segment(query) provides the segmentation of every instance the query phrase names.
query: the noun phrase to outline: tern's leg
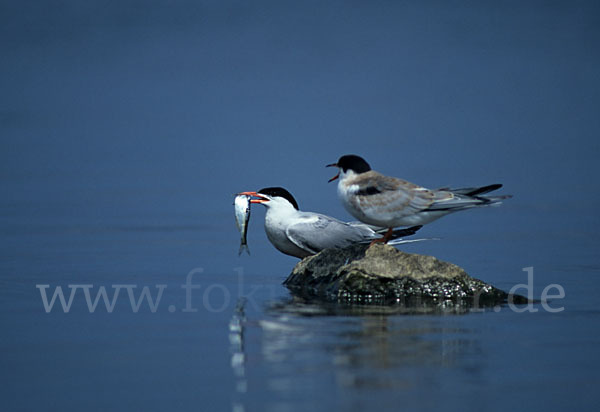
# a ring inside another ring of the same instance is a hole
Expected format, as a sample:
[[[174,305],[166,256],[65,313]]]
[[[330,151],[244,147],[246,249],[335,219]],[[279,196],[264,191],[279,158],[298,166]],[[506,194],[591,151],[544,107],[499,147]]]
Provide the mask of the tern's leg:
[[[386,244],[392,237],[393,233],[393,228],[389,228],[387,232],[386,232],[384,236],[378,239],[373,240],[370,244],[370,246],[371,246],[376,243],[382,243]]]

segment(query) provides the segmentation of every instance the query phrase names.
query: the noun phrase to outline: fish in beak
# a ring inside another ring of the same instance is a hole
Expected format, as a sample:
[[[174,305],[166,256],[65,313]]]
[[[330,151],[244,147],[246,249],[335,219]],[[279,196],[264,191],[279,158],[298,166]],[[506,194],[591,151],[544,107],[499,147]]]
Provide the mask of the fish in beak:
[[[250,196],[257,197],[260,199],[252,199],[251,198],[250,203],[254,203],[258,204],[268,202],[270,199],[254,191],[249,191],[245,192],[242,192],[237,195],[245,195]]]

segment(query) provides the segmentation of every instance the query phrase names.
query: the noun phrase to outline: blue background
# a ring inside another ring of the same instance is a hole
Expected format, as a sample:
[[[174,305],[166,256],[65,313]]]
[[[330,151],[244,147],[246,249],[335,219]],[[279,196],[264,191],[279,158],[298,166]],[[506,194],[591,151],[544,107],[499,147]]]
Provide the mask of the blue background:
[[[404,405],[410,409],[466,409],[478,405],[494,411],[526,403],[531,410],[560,410],[597,405],[599,320],[595,291],[600,287],[598,196],[600,109],[600,9],[595,1],[305,1],[122,1],[67,1],[3,1],[0,5],[0,192],[0,326],[0,395],[9,410],[52,409],[306,410],[390,408]],[[253,208],[249,237],[251,256],[237,256],[239,237],[233,221],[233,193],[283,185],[296,196],[301,208],[351,220],[337,199],[335,184],[326,184],[333,171],[323,167],[347,153],[361,154],[378,171],[431,187],[480,185],[501,182],[514,197],[500,207],[455,214],[427,226],[419,234],[443,240],[405,246],[406,251],[433,255],[464,267],[469,273],[506,290],[528,281],[523,267],[534,267],[534,293],[537,298],[548,284],[561,284],[567,296],[550,304],[564,312],[515,313],[505,306],[501,311],[454,316],[323,316],[320,308],[287,307],[291,296],[281,284],[297,260],[276,252],[262,231],[263,208]],[[123,292],[113,313],[88,311],[80,294],[69,313],[44,311],[38,284],[66,287],[70,284],[168,286],[156,314],[145,308],[134,314]],[[195,313],[182,313],[186,273],[202,267],[192,280],[202,288],[194,291]],[[234,311],[238,295],[250,294],[244,317]],[[243,346],[228,329],[231,322],[244,324]]]

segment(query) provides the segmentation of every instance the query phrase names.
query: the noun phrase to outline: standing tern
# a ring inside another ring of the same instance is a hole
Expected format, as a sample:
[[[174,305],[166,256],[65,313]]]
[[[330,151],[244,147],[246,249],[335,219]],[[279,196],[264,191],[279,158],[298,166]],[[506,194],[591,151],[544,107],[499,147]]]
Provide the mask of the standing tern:
[[[371,169],[370,165],[361,157],[354,155],[344,155],[335,163],[327,165],[327,167],[338,167],[339,173],[328,181],[339,179],[337,190],[339,198],[348,212],[362,222],[389,229],[381,241],[385,242],[390,239],[394,227],[417,225],[424,225],[450,213],[476,207],[494,205],[511,196],[481,196],[487,193],[501,188],[502,184],[494,184],[481,187],[457,189],[428,189],[398,178],[385,176]]]
[[[279,187],[271,187],[262,189],[257,192],[243,192],[239,194],[257,197],[259,199],[252,199],[250,203],[258,203],[264,205],[267,209],[265,217],[265,231],[269,240],[275,248],[285,254],[301,258],[315,254],[326,248],[341,248],[354,243],[366,243],[381,239],[382,235],[381,231],[385,232],[385,228],[374,228],[361,222],[343,222],[332,217],[317,213],[300,211],[297,203],[293,196],[286,189]],[[416,226],[405,229],[398,229],[390,234],[391,244],[408,243],[424,239],[408,240],[403,240],[399,237],[413,235],[422,226]]]

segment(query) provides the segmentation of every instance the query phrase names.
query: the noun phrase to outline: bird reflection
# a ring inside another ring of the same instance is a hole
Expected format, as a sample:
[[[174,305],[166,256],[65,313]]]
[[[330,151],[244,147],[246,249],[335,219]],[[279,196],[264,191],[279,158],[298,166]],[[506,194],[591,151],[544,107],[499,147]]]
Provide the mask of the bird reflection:
[[[263,332],[262,351],[265,359],[276,364],[278,368],[291,370],[294,366],[293,360],[325,353],[329,356],[328,368],[333,367],[338,385],[357,387],[370,386],[383,388],[409,386],[413,384],[411,369],[433,366],[455,367],[464,353],[478,353],[476,340],[469,338],[470,331],[454,326],[449,322],[439,321],[445,317],[405,316],[390,316],[384,307],[378,315],[376,309],[356,308],[351,310],[356,316],[336,312],[341,307],[304,302],[298,298],[273,306],[269,312],[274,318],[260,323]],[[335,314],[344,316],[330,317]]]
[[[258,393],[270,393],[268,404],[276,409],[290,401],[301,401],[304,410],[319,407],[319,400],[304,395],[319,392],[324,384],[339,388],[366,390],[379,389],[412,390],[425,378],[428,384],[436,384],[435,376],[426,372],[441,368],[458,369],[475,379],[480,377],[481,371],[478,360],[481,351],[477,333],[457,326],[456,315],[434,316],[400,316],[387,308],[361,307],[347,308],[337,305],[310,302],[295,297],[270,304],[260,319],[248,323],[244,311],[244,302],[240,301],[229,322],[229,336],[231,352],[231,367],[236,380],[233,411],[242,412],[251,408],[253,402],[258,402],[248,391],[249,386]],[[245,344],[244,337],[249,331],[260,338]],[[246,362],[246,353],[251,353],[253,361],[250,369]]]
[[[244,349],[244,331],[246,319],[244,307],[247,299],[240,298],[237,303],[235,310],[229,323],[229,337],[231,356],[230,362],[235,378],[235,400],[232,409],[233,412],[244,412],[245,409],[241,398],[243,394],[247,392],[247,383],[245,367],[246,359]]]

